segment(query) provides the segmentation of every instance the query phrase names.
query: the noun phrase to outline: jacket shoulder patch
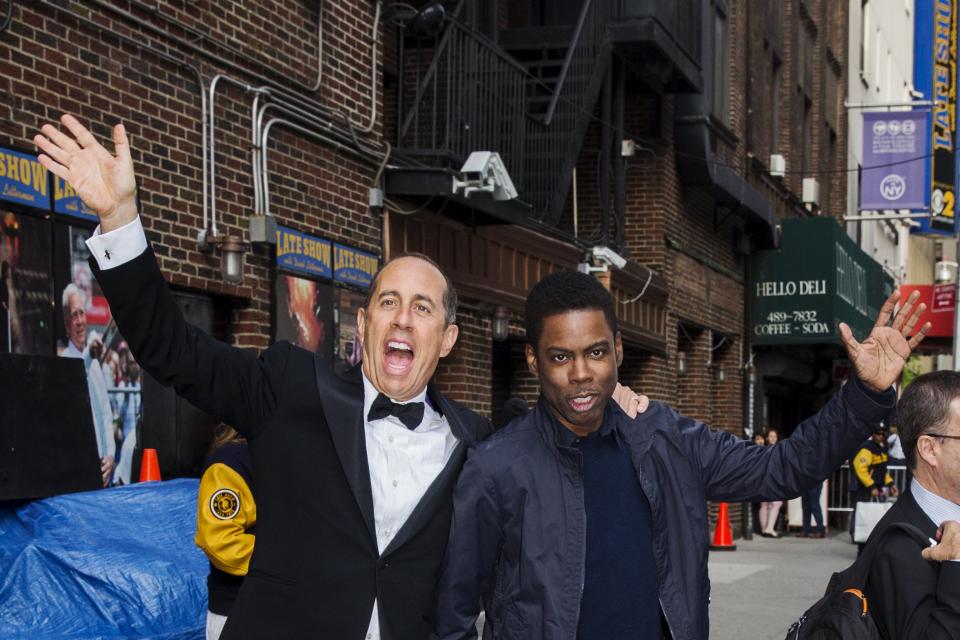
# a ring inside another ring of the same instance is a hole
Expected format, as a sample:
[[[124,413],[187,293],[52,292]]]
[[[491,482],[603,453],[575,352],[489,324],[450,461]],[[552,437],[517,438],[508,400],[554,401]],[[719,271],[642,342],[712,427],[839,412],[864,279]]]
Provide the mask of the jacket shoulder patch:
[[[238,494],[230,489],[223,488],[215,492],[210,499],[210,512],[217,518],[221,520],[227,520],[235,518],[239,512],[240,508],[240,499]]]

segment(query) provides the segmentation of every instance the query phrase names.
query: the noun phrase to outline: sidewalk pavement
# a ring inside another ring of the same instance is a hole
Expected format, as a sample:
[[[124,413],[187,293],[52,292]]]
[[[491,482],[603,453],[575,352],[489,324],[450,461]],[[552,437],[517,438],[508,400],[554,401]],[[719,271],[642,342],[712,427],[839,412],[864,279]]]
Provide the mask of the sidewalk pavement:
[[[790,625],[808,608],[821,597],[832,574],[849,566],[856,558],[856,546],[852,544],[848,533],[832,531],[826,539],[797,538],[789,534],[776,540],[755,536],[752,541],[735,540],[737,551],[710,551],[709,572],[712,585],[710,612],[711,640],[783,640]]]

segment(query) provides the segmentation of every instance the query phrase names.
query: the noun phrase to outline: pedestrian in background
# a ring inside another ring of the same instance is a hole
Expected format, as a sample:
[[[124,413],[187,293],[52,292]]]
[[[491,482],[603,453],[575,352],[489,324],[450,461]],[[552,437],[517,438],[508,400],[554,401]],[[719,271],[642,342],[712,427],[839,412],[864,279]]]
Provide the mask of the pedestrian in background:
[[[820,501],[823,485],[821,483],[801,494],[802,518],[802,531],[797,534],[798,537],[805,537],[817,539],[821,539],[825,537],[825,529],[822,509]],[[811,529],[811,516],[816,523],[816,529]]]
[[[751,502],[751,509],[752,523],[751,530],[756,534],[760,534],[762,530],[759,516],[761,504],[760,502]],[[762,431],[756,431],[753,436],[751,444],[755,446],[765,446],[765,438]]]
[[[777,522],[783,501],[773,501],[771,502],[762,502],[759,509],[760,531],[761,536],[769,538],[778,538],[780,537],[776,530]],[[774,446],[778,441],[778,432],[774,429],[766,428],[765,443],[768,446]]]
[[[237,431],[226,425],[221,425],[208,454],[198,493],[197,530],[194,543],[203,550],[211,563],[207,580],[208,594],[208,609],[206,627],[206,640],[218,640],[229,615],[248,570],[254,547],[257,512],[253,490],[252,464],[246,441]]]

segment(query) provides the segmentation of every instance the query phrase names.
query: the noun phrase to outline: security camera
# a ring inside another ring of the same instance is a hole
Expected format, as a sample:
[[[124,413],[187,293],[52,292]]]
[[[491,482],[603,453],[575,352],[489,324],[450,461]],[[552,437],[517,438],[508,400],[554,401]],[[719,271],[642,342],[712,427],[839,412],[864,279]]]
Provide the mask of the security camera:
[[[593,247],[592,252],[594,259],[615,267],[615,268],[620,269],[624,268],[627,264],[627,260],[608,247],[604,246]]]
[[[452,193],[459,193],[468,198],[474,193],[479,192],[490,193],[494,200],[502,201],[516,198],[518,194],[507,171],[498,153],[486,151],[472,152],[460,170],[463,179],[452,178]]]

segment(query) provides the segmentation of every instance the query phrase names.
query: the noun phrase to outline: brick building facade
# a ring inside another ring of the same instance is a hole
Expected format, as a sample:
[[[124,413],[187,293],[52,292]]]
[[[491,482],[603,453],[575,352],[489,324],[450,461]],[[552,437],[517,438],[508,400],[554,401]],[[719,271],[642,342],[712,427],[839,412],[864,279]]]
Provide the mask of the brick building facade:
[[[382,258],[408,250],[426,251],[451,271],[461,293],[460,340],[437,374],[442,391],[495,419],[505,398],[515,394],[533,402],[537,392],[523,359],[522,301],[527,290],[546,272],[576,267],[593,246],[608,245],[630,260],[611,276],[627,346],[621,381],[712,425],[741,436],[748,421],[745,397],[751,354],[745,329],[749,255],[776,242],[777,219],[812,215],[801,203],[801,179],[814,176],[820,185],[820,214],[841,215],[846,189],[843,89],[847,72],[846,4],[821,0],[689,0],[654,3],[651,15],[614,2],[594,2],[564,81],[556,78],[574,42],[572,27],[581,16],[579,2],[448,2],[447,21],[432,27],[428,12],[417,15],[398,5],[330,0],[321,3],[104,0],[60,2],[15,3],[11,25],[0,37],[0,144],[27,151],[37,127],[68,110],[105,138],[116,120],[127,123],[140,182],[141,212],[164,272],[176,290],[202,295],[211,309],[210,329],[237,345],[261,349],[276,338],[275,246],[256,241],[245,255],[243,284],[225,284],[219,269],[219,252],[198,250],[197,237],[215,208],[218,232],[248,238],[250,218],[262,218],[266,204],[254,184],[252,103],[279,105],[264,119],[279,118],[267,143],[269,211],[279,225]],[[465,158],[464,150],[500,150],[521,194],[513,203],[450,194],[449,183]],[[215,201],[205,198],[204,137],[209,122],[212,128]],[[553,153],[549,189],[538,191],[538,153]],[[511,317],[507,341],[493,341],[493,320],[499,309]],[[444,36],[474,50],[474,58],[445,58]],[[504,91],[514,76],[522,93],[501,95],[497,114],[490,113],[485,96]],[[785,157],[785,176],[771,175],[773,153]],[[369,206],[370,188],[383,189],[386,207]],[[621,156],[621,138],[635,141],[635,154]],[[144,397],[144,425],[153,401]],[[451,15],[463,29],[447,27]],[[211,80],[225,74],[213,93]],[[190,472],[188,459],[176,471]]]

